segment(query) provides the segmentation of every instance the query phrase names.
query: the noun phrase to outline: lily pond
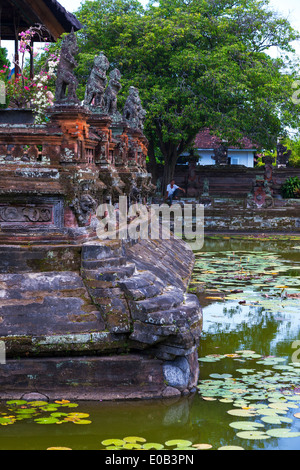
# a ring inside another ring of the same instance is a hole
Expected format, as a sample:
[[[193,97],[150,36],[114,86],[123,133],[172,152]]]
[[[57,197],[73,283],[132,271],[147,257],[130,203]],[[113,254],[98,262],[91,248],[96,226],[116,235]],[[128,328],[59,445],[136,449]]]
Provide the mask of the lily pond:
[[[196,262],[190,290],[199,296],[203,309],[203,331],[199,352],[200,377],[196,393],[179,399],[124,402],[88,402],[72,403],[64,399],[53,403],[17,401],[13,400],[0,403],[0,450],[42,450],[62,448],[77,450],[129,449],[252,450],[300,450],[300,238],[260,237],[250,238],[217,236],[206,238],[203,249],[196,254]]]

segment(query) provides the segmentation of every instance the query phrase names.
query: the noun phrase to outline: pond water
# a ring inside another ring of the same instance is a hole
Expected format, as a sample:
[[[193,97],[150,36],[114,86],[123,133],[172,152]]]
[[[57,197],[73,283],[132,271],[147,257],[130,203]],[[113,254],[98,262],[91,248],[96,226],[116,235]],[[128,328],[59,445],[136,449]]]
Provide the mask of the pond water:
[[[94,450],[107,448],[112,445],[109,439],[120,439],[113,444],[119,447],[136,447],[151,443],[157,443],[157,447],[172,449],[177,445],[173,440],[181,440],[180,445],[187,448],[197,444],[214,450],[229,446],[246,449],[300,450],[300,240],[295,237],[291,239],[239,239],[219,236],[207,238],[201,252],[196,254],[196,262],[191,288],[200,297],[204,317],[203,332],[199,352],[200,376],[197,392],[191,396],[164,401],[124,402],[107,403],[103,402],[57,403],[51,405],[43,403],[2,403],[0,407],[0,450],[42,450],[53,447],[65,447],[75,450]],[[133,439],[132,435],[143,439]]]

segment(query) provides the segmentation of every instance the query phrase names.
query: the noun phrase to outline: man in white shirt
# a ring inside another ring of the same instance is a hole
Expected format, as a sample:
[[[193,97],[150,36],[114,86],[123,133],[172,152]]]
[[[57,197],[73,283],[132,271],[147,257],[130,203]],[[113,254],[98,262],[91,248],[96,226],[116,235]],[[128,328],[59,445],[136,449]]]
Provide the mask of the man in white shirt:
[[[185,190],[177,185],[175,184],[175,180],[173,179],[169,182],[171,183],[167,186],[166,195],[165,199],[169,199],[170,205],[172,205],[172,202],[175,197],[176,199],[179,191],[183,191],[185,194]]]

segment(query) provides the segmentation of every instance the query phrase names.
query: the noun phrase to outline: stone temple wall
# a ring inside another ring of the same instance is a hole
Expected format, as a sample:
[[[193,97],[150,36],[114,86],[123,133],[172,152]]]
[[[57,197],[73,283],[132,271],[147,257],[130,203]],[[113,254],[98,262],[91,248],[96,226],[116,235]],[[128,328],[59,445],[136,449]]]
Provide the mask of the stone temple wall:
[[[97,227],[101,218],[97,212],[99,205],[106,204],[117,208],[119,196],[126,196],[129,203],[138,202],[147,204],[154,188],[146,168],[147,140],[143,133],[144,111],[141,107],[137,90],[132,86],[122,114],[116,109],[116,96],[120,86],[118,71],[112,70],[108,84],[105,75],[109,65],[102,53],[96,60],[88,83],[84,103],[79,103],[72,81],[72,70],[66,71],[64,48],[74,50],[72,33],[62,48],[55,105],[48,111],[48,123],[35,125],[30,110],[0,110],[0,340],[6,351],[6,362],[0,365],[0,399],[39,396],[55,399],[64,398],[101,400],[176,396],[193,390],[198,378],[197,350],[202,326],[202,313],[197,297],[186,293],[193,267],[194,254],[182,240],[141,240],[98,238]],[[103,77],[102,84],[93,80],[94,75]]]
[[[6,344],[7,361],[5,365],[1,365],[0,398],[18,398],[33,393],[38,393],[49,398],[108,399],[149,398],[180,395],[193,389],[198,379],[197,349],[202,327],[202,313],[197,297],[186,293],[193,266],[193,254],[185,243],[179,240],[158,241],[142,240],[137,242],[115,241],[100,242],[90,241],[78,246],[1,246],[0,283],[0,340]]]

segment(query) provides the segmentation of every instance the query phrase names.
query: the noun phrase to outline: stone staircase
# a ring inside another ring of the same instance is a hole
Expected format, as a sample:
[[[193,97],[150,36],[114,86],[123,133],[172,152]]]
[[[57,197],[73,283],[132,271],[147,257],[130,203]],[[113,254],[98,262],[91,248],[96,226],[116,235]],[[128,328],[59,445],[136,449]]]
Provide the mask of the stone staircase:
[[[159,276],[146,266],[137,268],[137,263],[126,254],[126,243],[121,242],[112,242],[103,249],[103,245],[88,243],[83,246],[82,257],[82,268],[81,273],[88,291],[94,303],[100,310],[107,330],[113,334],[128,334],[128,349],[145,350],[156,357],[166,360],[179,356],[190,354],[198,340],[201,332],[201,310],[197,297],[191,294],[186,294],[182,286],[170,285],[169,280]],[[159,264],[159,259],[155,259],[156,264],[156,268]]]

